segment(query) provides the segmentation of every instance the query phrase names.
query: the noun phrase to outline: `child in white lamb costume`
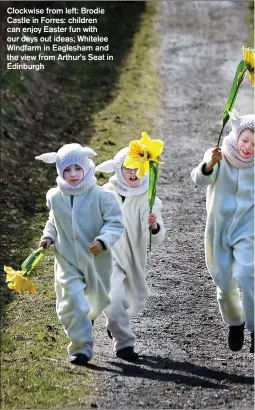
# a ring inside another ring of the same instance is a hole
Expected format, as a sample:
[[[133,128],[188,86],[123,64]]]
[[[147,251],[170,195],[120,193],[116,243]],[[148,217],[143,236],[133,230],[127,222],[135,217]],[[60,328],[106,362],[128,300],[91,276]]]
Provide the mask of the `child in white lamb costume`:
[[[137,170],[125,168],[123,164],[126,158],[129,148],[127,147],[117,153],[113,160],[106,161],[96,167],[96,171],[109,172],[116,172],[104,187],[113,192],[114,192],[123,212],[125,230],[120,238],[112,248],[113,258],[113,271],[111,281],[111,290],[110,295],[112,302],[104,311],[107,319],[107,324],[108,334],[112,336],[117,357],[127,360],[137,360],[138,354],[134,351],[135,343],[135,336],[130,327],[130,318],[136,314],[144,308],[146,299],[148,296],[148,287],[145,275],[145,268],[147,257],[147,250],[149,238],[149,227],[152,226],[152,244],[156,245],[161,243],[165,236],[165,230],[161,215],[162,201],[157,197],[151,214],[149,210],[148,199],[148,175],[141,178],[136,177]]]
[[[112,256],[110,250],[123,231],[123,219],[121,209],[113,193],[107,192],[101,187],[96,185],[95,170],[95,165],[89,157],[96,155],[90,148],[85,148],[75,143],[65,145],[55,153],[46,153],[35,158],[50,163],[56,162],[58,176],[57,181],[58,186],[49,190],[46,195],[47,205],[50,210],[49,217],[44,229],[40,245],[48,248],[53,242],[55,250],[55,262],[54,266],[55,276],[56,308],[58,317],[71,341],[68,347],[69,356],[71,363],[82,365],[92,358],[93,353],[92,322],[104,310],[109,303],[110,279],[112,268]]]
[[[206,201],[207,211],[207,219],[205,231],[205,253],[207,267],[217,287],[217,299],[223,320],[229,327],[228,343],[231,350],[236,351],[241,349],[244,339],[244,325],[251,332],[251,344],[250,351],[254,352],[254,133],[255,115],[239,116],[234,109],[230,114],[232,125],[232,130],[229,135],[224,138],[222,148],[218,147],[208,150],[205,154],[202,162],[190,173],[195,184],[208,185]],[[238,286],[241,288],[242,297],[241,301]]]

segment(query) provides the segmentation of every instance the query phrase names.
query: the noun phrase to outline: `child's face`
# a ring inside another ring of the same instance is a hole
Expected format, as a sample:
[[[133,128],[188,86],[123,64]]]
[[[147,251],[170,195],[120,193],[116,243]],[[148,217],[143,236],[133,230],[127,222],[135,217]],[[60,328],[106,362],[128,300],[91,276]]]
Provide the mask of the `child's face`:
[[[137,177],[136,174],[138,170],[139,169],[135,169],[127,168],[122,165],[121,169],[124,180],[127,182],[130,187],[134,188],[138,186],[140,181],[140,178]]]
[[[240,156],[245,159],[246,158],[250,158],[248,157],[254,156],[254,132],[248,129],[246,129],[240,134],[237,145],[237,150]]]
[[[79,166],[75,164],[73,165],[71,165],[65,168],[63,175],[63,177],[70,185],[75,186],[79,184],[83,179],[84,174],[83,169]]]

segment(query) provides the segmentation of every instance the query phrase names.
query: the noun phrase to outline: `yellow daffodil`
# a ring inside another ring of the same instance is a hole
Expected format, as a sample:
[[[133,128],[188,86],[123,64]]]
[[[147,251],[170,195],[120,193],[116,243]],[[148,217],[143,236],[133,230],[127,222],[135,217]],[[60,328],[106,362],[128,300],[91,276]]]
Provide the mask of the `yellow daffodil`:
[[[16,275],[16,276],[13,281],[8,283],[8,288],[15,291],[20,294],[24,294],[27,290],[29,294],[36,294],[37,292],[33,284],[30,279],[27,278],[19,275]]]
[[[24,270],[19,270],[15,271],[14,269],[10,267],[4,266],[4,270],[6,274],[7,272],[7,281],[12,280],[12,277],[17,274],[22,275],[23,275],[27,272]]]
[[[140,178],[147,174],[150,168],[149,163],[151,161],[162,164],[162,162],[159,162],[158,158],[161,154],[164,146],[164,142],[158,139],[152,140],[145,131],[141,133],[142,138],[139,140],[134,140],[129,143],[130,148],[126,159],[123,165],[129,168],[138,168],[137,178]]]
[[[15,271],[14,269],[10,267],[4,266],[4,270],[7,274],[6,278],[6,282],[8,282],[8,285],[9,289],[15,290],[16,292],[20,294],[24,294],[25,291],[28,291],[29,294],[36,294],[37,292],[31,280],[29,279],[25,276],[26,272],[25,270],[19,270]]]
[[[10,267],[4,265],[4,270],[6,273],[6,281],[9,289],[15,290],[18,294],[23,294],[27,291],[30,294],[36,294],[37,292],[32,281],[28,278],[41,259],[45,254],[45,248],[41,247],[31,253],[21,265],[21,270],[17,270],[17,271]]]
[[[251,83],[253,87],[255,86],[254,77],[255,56],[255,50],[250,48],[247,48],[243,47],[243,59],[245,62],[251,82]]]
[[[129,148],[128,153],[124,162],[123,166],[127,168],[137,168],[138,170],[136,175],[139,179],[149,173],[149,177],[148,198],[150,211],[151,213],[155,202],[156,194],[156,188],[158,173],[158,165],[164,163],[159,161],[159,157],[162,153],[164,145],[164,142],[158,139],[152,140],[146,132],[141,132],[141,140],[134,140],[129,143]],[[149,246],[151,251],[152,235],[152,229],[150,226],[150,235]]]

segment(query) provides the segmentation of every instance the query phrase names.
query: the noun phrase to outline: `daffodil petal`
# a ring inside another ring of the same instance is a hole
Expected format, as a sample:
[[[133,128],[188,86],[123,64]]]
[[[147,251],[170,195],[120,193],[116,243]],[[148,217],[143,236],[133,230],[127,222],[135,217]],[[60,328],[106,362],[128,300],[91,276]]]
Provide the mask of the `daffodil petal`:
[[[127,155],[130,155],[132,151],[141,151],[141,145],[139,140],[134,140],[130,142],[129,145],[130,148]]]
[[[162,154],[163,148],[164,143],[162,142],[157,142],[160,140],[155,140],[155,142],[153,142],[149,145],[147,150],[148,158],[149,160],[153,160],[158,157]]]
[[[150,144],[152,140],[151,139],[146,132],[142,132],[141,134],[142,138],[140,139],[140,143],[144,145],[148,145]]]
[[[13,279],[16,275],[16,273],[8,273],[6,276],[6,282],[12,281]]]
[[[145,168],[143,163],[138,170],[137,175],[138,178],[143,178],[141,177],[145,176]]]
[[[130,148],[128,152],[127,156],[136,156],[143,157],[145,154],[145,148],[147,147],[143,147],[140,141],[135,140],[129,144],[130,146]]]
[[[246,66],[248,70],[248,74],[252,85],[254,88],[254,75],[255,57],[255,50],[250,48],[247,48],[243,47],[243,58],[245,62]]]
[[[131,149],[133,145],[138,144],[141,142],[138,140],[133,140],[129,142],[129,146]]]
[[[243,58],[248,67],[247,67],[249,71],[253,69],[254,69],[255,63],[255,50],[250,48],[247,48],[243,47]]]
[[[255,85],[254,76],[254,72],[248,72],[248,74],[253,88]]]
[[[137,177],[140,178],[146,175],[147,173],[148,175],[149,169],[149,161],[145,161],[139,168],[137,173]]]
[[[7,274],[11,273],[15,273],[15,270],[12,268],[4,265],[4,270]]]
[[[146,161],[144,164],[145,173],[146,175],[149,171],[150,167],[149,165],[149,161]]]
[[[31,281],[30,287],[28,289],[29,294],[37,294],[37,291],[32,282]]]
[[[144,162],[142,159],[138,161],[135,157],[135,160],[132,156],[130,157],[126,157],[125,161],[123,162],[123,166],[125,167],[132,168],[136,168],[140,167],[141,163]]]
[[[165,163],[156,159],[153,159],[153,162],[155,162],[159,164],[163,164]]]

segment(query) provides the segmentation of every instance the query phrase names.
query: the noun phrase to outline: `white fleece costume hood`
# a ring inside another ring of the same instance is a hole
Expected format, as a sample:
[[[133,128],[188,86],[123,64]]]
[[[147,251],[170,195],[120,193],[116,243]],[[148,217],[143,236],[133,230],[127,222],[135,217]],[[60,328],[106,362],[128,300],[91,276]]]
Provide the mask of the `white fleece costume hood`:
[[[127,155],[129,147],[125,147],[118,152],[112,160],[108,160],[97,166],[96,167],[96,172],[100,171],[108,173],[115,172],[114,176],[110,178],[109,182],[112,182],[115,186],[116,191],[121,195],[127,197],[125,196],[129,196],[140,195],[148,190],[148,185],[149,181],[148,174],[141,178],[138,187],[130,187],[123,177],[121,169]]]
[[[70,144],[66,144],[60,148],[57,152],[49,152],[35,157],[35,159],[40,160],[46,163],[56,163],[56,167],[58,175],[56,181],[61,191],[66,194],[74,195],[78,195],[83,193],[87,191],[96,183],[95,172],[95,165],[93,161],[89,158],[97,155],[93,150],[87,147],[83,147],[77,143],[72,143]],[[63,177],[64,169],[71,165],[78,165],[82,168],[84,173],[83,180],[77,186],[73,186],[67,183]]]
[[[251,114],[242,116],[240,116],[234,108],[229,114],[232,126],[232,129],[228,136],[223,139],[222,150],[223,154],[231,165],[237,168],[249,168],[254,166],[254,155],[250,158],[242,158],[237,150],[237,145],[240,135],[245,129],[249,128],[254,130],[255,122],[255,115]]]

